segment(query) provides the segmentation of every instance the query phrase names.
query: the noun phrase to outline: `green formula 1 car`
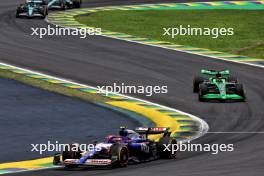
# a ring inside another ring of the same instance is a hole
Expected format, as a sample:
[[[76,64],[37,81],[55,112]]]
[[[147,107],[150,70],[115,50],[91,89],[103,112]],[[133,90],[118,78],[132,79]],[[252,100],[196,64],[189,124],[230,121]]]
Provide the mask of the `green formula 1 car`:
[[[26,17],[31,18],[35,16],[39,16],[43,18],[45,18],[48,14],[48,10],[47,1],[43,0],[26,0],[24,4],[20,4],[17,8],[16,13],[16,18],[20,18],[22,16],[28,16]]]
[[[210,70],[206,70],[202,69],[201,72],[202,76],[197,76],[194,78],[193,85],[193,90],[195,93],[199,93],[199,101],[214,100],[227,100],[244,101],[247,99],[246,98],[244,90],[243,85],[239,83],[238,82],[236,77],[230,76],[230,74],[229,70],[220,71]]]

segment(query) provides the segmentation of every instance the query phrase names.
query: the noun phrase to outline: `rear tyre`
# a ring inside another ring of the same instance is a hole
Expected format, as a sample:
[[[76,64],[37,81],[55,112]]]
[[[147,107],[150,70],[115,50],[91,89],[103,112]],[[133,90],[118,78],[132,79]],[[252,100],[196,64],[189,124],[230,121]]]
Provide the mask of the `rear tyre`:
[[[206,100],[202,97],[206,94],[207,94],[207,85],[205,84],[200,84],[199,87],[199,96],[198,97],[199,101],[204,101]]]
[[[173,149],[172,145],[176,145],[177,143],[176,139],[172,138],[168,137],[170,136],[164,136],[166,137],[162,137],[159,141],[157,145],[158,153],[161,158],[166,159],[176,159],[177,155],[177,151],[173,152],[172,149]],[[169,145],[169,149],[168,151],[166,148],[165,146],[166,146]],[[166,152],[165,150],[164,152],[165,148],[166,150]]]
[[[129,159],[129,152],[127,147],[120,144],[114,144],[113,146],[112,144],[111,150],[112,160],[113,158],[117,159],[113,162],[112,166],[115,167],[123,167],[127,166]]]
[[[196,76],[193,81],[193,91],[194,93],[198,93],[199,91],[199,84],[204,83],[202,82],[206,79],[202,78],[204,77]]]

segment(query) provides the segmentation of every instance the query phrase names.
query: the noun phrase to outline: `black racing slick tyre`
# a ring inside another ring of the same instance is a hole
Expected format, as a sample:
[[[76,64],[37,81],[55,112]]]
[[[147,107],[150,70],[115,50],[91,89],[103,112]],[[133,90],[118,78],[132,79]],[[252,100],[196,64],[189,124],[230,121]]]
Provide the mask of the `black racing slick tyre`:
[[[199,93],[198,97],[199,101],[204,101],[206,100],[202,97],[206,94],[207,94],[207,85],[205,84],[200,84],[199,87]]]
[[[58,153],[57,152],[54,156],[53,161],[53,165],[59,165],[60,161],[60,156],[62,156]]]
[[[193,91],[194,93],[198,93],[199,91],[199,84],[203,83],[204,79],[204,78],[199,76],[195,76],[194,80],[193,81]]]
[[[112,145],[110,150],[111,152],[112,162],[113,160],[112,166],[115,167],[123,167],[127,166],[129,159],[129,151],[127,147],[123,145],[119,144],[115,144],[113,145]]]
[[[16,18],[20,18],[20,11],[21,13],[19,6],[16,11]]]
[[[44,20],[48,14],[48,8],[46,6],[43,8],[42,17]]]
[[[173,151],[174,148],[176,148],[176,146],[172,146],[177,144],[177,142],[175,138],[168,137],[170,136],[164,136],[166,137],[162,137],[157,144],[158,155],[162,158],[165,159],[176,159],[177,153],[177,151]]]
[[[236,93],[242,97],[243,97],[243,101],[247,100],[246,99],[245,92],[242,84],[236,84]]]
[[[60,4],[61,10],[66,10],[66,4],[65,0],[60,0]]]

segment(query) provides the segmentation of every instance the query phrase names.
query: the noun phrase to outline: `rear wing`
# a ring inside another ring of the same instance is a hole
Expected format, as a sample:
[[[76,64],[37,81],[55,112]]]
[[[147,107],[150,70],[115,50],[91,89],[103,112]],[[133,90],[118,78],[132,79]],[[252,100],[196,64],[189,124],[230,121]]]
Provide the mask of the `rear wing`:
[[[136,132],[140,134],[145,134],[147,138],[147,135],[156,134],[163,134],[163,136],[168,136],[166,135],[170,136],[171,132],[169,132],[169,128],[165,127],[139,127],[135,129]]]
[[[228,70],[219,71],[213,70],[208,70],[202,69],[201,72],[201,74],[215,76],[218,74],[220,74],[222,76],[226,76],[230,75],[230,71]]]

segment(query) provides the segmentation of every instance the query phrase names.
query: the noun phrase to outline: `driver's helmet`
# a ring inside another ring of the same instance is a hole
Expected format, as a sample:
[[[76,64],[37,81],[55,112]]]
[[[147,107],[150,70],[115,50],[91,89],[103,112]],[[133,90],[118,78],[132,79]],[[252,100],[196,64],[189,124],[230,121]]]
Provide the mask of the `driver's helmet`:
[[[132,130],[125,128],[121,128],[120,132],[119,130],[119,135],[123,137],[125,137],[132,140],[140,139],[143,137],[141,136],[136,132]]]
[[[128,130],[126,129],[122,129],[119,131],[119,135],[123,137],[127,137],[128,133]]]

